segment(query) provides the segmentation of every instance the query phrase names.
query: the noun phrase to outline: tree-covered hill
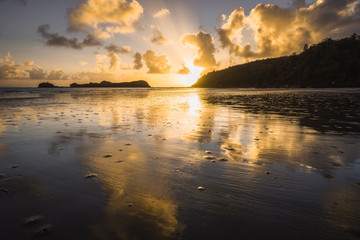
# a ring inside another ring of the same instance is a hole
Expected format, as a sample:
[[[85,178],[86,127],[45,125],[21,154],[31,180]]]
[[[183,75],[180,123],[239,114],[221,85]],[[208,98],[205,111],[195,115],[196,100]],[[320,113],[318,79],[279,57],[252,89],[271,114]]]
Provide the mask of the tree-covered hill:
[[[326,39],[320,43],[310,46],[304,45],[304,51],[300,54],[256,61],[231,67],[218,71],[211,72],[201,77],[192,87],[236,88],[257,87],[271,88],[284,87],[360,87],[360,36],[354,33],[350,37],[338,40]]]

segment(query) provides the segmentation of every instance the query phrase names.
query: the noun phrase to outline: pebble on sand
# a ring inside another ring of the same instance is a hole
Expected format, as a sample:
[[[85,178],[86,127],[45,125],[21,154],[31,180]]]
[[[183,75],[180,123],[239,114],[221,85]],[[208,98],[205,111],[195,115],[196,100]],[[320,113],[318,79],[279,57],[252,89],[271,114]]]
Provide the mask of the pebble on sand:
[[[108,154],[103,156],[104,158],[108,158],[112,157],[112,155]]]
[[[204,156],[204,159],[208,160],[212,160],[217,158],[213,156],[212,156]]]
[[[87,179],[98,177],[97,176],[97,174],[95,173],[90,173],[88,174],[87,174],[83,177]]]
[[[223,162],[228,161],[228,159],[224,158],[219,158],[218,161]]]
[[[197,189],[200,191],[204,191],[205,189],[205,187],[201,186],[200,185]]]
[[[42,215],[36,215],[29,217],[24,220],[24,226],[28,226],[33,225],[39,223],[43,221],[45,217]]]
[[[205,154],[212,154],[212,152],[210,151],[205,151]]]
[[[9,192],[9,190],[5,188],[0,188],[0,192],[1,191],[8,194]]]
[[[46,224],[42,225],[34,231],[34,234],[37,235],[42,235],[46,234],[50,232],[53,226],[50,224]]]
[[[270,174],[270,172],[268,171],[265,172],[266,174]]]
[[[231,151],[235,151],[235,149],[231,147],[224,147],[224,149]]]

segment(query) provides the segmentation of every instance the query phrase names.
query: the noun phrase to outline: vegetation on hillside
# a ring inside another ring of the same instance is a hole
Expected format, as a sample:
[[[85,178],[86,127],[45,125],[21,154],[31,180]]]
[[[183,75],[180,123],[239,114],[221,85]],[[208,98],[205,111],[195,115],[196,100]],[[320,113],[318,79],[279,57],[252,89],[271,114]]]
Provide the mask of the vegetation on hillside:
[[[305,45],[302,53],[293,55],[256,61],[227,68],[222,70],[211,72],[201,77],[192,87],[214,87],[231,88],[236,87],[240,88],[255,87],[261,88],[294,87],[312,87],[316,88],[323,87],[360,87],[360,36],[354,33],[350,37],[338,40],[334,40],[330,38],[326,39],[319,43],[311,46]]]

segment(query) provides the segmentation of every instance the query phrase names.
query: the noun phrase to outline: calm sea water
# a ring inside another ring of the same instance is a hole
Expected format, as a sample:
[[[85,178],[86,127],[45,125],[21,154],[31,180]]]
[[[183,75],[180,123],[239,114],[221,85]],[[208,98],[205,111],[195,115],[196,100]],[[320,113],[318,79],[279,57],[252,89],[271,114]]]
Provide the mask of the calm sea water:
[[[313,90],[205,89],[29,89],[0,89],[0,239],[30,239],[39,236],[43,239],[360,239],[360,89]],[[40,214],[33,222],[26,219]]]

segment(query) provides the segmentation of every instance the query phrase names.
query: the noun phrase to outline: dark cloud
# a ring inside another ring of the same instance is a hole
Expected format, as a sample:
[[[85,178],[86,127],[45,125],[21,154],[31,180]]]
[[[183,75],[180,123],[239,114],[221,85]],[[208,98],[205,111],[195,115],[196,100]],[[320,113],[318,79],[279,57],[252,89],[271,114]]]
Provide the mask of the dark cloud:
[[[93,37],[94,36],[88,35],[82,42],[75,38],[70,38],[70,39],[60,35],[57,33],[51,33],[49,32],[50,28],[50,25],[46,24],[45,24],[38,27],[37,32],[41,34],[42,37],[46,40],[45,44],[48,46],[65,47],[71,48],[79,50],[83,49],[85,47],[96,46],[100,46],[103,44],[98,40]]]
[[[137,70],[142,68],[143,64],[142,63],[142,57],[140,53],[138,52],[137,51],[134,55],[134,66],[133,68]]]
[[[29,78],[32,79],[37,79],[41,80],[42,79],[46,79],[47,72],[38,66],[35,66],[35,67],[29,70],[26,71],[29,73]]]
[[[104,48],[108,51],[108,53],[124,54],[131,53],[131,50],[129,46],[126,46],[120,47],[113,44],[110,44]]]

